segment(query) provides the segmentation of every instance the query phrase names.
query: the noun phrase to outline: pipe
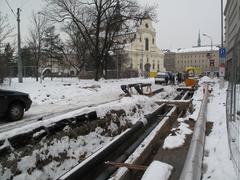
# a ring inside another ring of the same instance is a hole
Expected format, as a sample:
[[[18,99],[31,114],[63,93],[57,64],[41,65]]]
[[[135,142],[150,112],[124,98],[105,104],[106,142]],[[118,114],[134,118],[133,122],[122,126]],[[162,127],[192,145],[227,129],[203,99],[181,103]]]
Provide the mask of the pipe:
[[[148,117],[146,117],[146,120],[140,120],[135,124],[134,124],[132,128],[120,137],[115,141],[105,148],[96,156],[90,159],[87,159],[82,162],[69,171],[65,173],[65,174],[58,178],[58,180],[70,180],[79,179],[79,177],[82,177],[88,173],[96,166],[102,162],[109,154],[111,154],[117,149],[124,143],[133,136],[134,136],[134,134],[142,129],[148,122]],[[154,113],[162,111],[162,108],[165,108],[165,104],[162,104]]]
[[[195,125],[194,130],[193,136],[191,142],[187,156],[180,178],[180,180],[200,180],[201,178],[202,163],[204,147],[205,139],[206,121],[207,117],[207,113],[208,93],[208,85],[205,85],[205,92],[198,117],[198,118]]]
[[[136,142],[135,142],[119,157],[114,161],[117,162],[124,162],[135,150],[142,142],[153,130],[159,123],[162,119],[169,111],[166,111],[163,116],[159,117],[161,118],[158,117],[157,121],[156,121],[138,138]],[[109,167],[102,173],[95,179],[97,180],[105,180],[109,178],[118,168],[119,167],[115,167],[111,166],[112,167]],[[152,115],[148,117],[150,121],[150,118],[154,118],[153,117]],[[170,110],[172,107],[168,109]],[[155,115],[157,114],[156,112]]]

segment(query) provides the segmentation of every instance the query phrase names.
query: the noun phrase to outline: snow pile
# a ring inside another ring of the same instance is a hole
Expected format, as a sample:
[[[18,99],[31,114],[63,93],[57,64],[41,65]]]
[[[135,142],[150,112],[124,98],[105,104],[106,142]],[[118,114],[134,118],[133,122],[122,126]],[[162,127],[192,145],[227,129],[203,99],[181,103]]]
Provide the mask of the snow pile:
[[[199,84],[208,83],[210,82],[211,83],[215,82],[215,79],[210,78],[207,76],[203,76],[201,79],[200,77]]]
[[[191,134],[192,134],[192,130],[190,128],[189,130],[189,125],[183,122],[188,119],[186,117],[185,119],[179,118],[178,120],[180,123],[178,127],[171,130],[172,132],[169,136],[165,138],[163,146],[163,149],[172,149],[180,147],[185,143],[186,135]]]
[[[0,88],[4,89],[15,90],[24,92],[29,93],[31,98],[33,102],[30,110],[25,113],[24,119],[28,119],[36,117],[40,118],[58,113],[64,113],[82,108],[84,107],[96,105],[109,102],[120,99],[122,94],[124,94],[120,87],[122,85],[137,83],[152,83],[152,91],[160,88],[164,86],[154,84],[154,79],[152,78],[145,79],[141,78],[136,78],[113,80],[105,80],[103,79],[98,81],[90,80],[80,80],[76,78],[55,78],[51,82],[50,78],[46,78],[42,83],[36,82],[34,78],[25,78],[23,83],[18,83],[18,78],[13,78],[11,86],[7,85],[0,86]],[[158,98],[162,98],[170,93],[169,97],[173,96],[176,88],[165,86],[165,92],[161,93],[156,96]],[[133,94],[137,95],[137,91],[133,90]]]
[[[111,113],[110,121],[105,128],[97,127],[93,131],[86,135],[80,135],[75,131],[74,127],[66,126],[63,131],[49,137],[44,137],[40,142],[35,145],[30,145],[25,147],[20,151],[14,151],[10,154],[4,157],[0,164],[0,179],[9,179],[11,176],[13,180],[50,179],[55,179],[91,155],[116,138],[117,133],[124,131],[124,128],[118,128],[126,125],[126,123],[134,124],[137,120],[141,119],[147,114],[151,113],[159,107],[154,101],[160,100],[167,95],[170,98],[175,95],[175,87],[165,87],[169,92],[160,93],[153,97],[139,96],[135,91],[133,96],[120,98],[119,95],[123,93],[120,88],[120,84],[126,84],[136,82],[152,82],[152,79],[107,80],[102,80],[98,82],[87,80],[77,81],[73,79],[65,82],[55,81],[45,81],[46,85],[35,83],[33,80],[29,79],[22,84],[15,83],[9,88],[30,93],[33,100],[33,106],[30,110],[30,114],[35,115],[34,108],[39,114],[43,113],[47,113],[51,111],[56,114],[56,108],[63,109],[68,112],[48,118],[44,118],[40,121],[35,121],[5,132],[0,134],[1,139],[7,138],[17,134],[27,132],[38,127],[47,127],[63,119],[79,115],[93,111],[97,112],[98,117],[104,118]],[[43,129],[32,136],[35,137],[45,133]],[[153,85],[153,90],[163,86]],[[71,109],[73,106],[78,108],[75,110]],[[119,112],[125,112],[122,117]],[[88,107],[83,106],[88,104]],[[22,122],[26,121],[23,118]],[[26,116],[30,115],[27,113]]]
[[[21,152],[18,153],[17,151],[10,154],[8,158],[6,159],[6,163],[10,163],[14,164],[15,160],[19,161],[16,163],[18,171],[21,172],[20,174],[13,171],[14,169],[3,168],[0,167],[0,171],[1,179],[8,179],[12,176],[14,180],[28,180],[37,179],[41,180],[50,179],[57,179],[59,176],[75,166],[80,162],[110,142],[114,138],[110,137],[106,137],[99,134],[100,130],[99,128],[94,132],[92,132],[85,136],[80,136],[75,139],[71,139],[65,135],[61,138],[56,138],[49,142],[41,141],[38,146],[40,148],[34,148],[34,151],[28,155],[21,157]],[[42,168],[41,164],[45,164]]]
[[[207,118],[208,121],[213,122],[213,127],[211,133],[206,137],[205,146],[205,151],[208,154],[204,158],[203,163],[206,164],[207,168],[206,172],[203,175],[203,180],[210,180],[208,179],[217,180],[223,180],[227,179],[232,180],[239,180],[239,178],[234,171],[234,167],[230,157],[230,153],[229,149],[228,140],[226,120],[226,88],[220,89],[220,85],[218,84],[216,79],[216,83],[213,87],[212,97],[211,95],[209,98]]]
[[[189,118],[194,120],[196,121],[198,117],[201,106],[203,99],[204,94],[203,93],[203,88],[205,87],[201,86],[194,92],[193,98],[192,96],[193,101],[192,102],[193,107],[193,111],[191,115],[189,115]]]
[[[168,180],[169,176],[170,178],[171,172],[173,168],[171,165],[158,161],[153,161],[149,166],[142,177],[142,179],[140,180]]]
[[[122,120],[120,117],[120,123],[125,123],[127,120],[127,122],[132,124],[136,123],[137,120],[144,117],[144,115],[151,113],[156,110],[159,106],[155,103],[156,99],[155,98],[157,97],[152,97],[150,98],[146,96],[134,96],[132,97],[125,97],[118,101],[114,101],[110,103],[99,105],[95,107],[88,107],[73,111],[69,112],[65,114],[50,118],[39,121],[36,121],[14,129],[0,133],[0,139],[5,139],[21,133],[25,133],[42,126],[47,127],[63,119],[74,117],[92,111],[96,111],[99,118],[103,118],[104,117],[113,110],[117,111],[122,109],[125,113],[125,115]],[[33,135],[36,136],[40,134],[38,133]]]

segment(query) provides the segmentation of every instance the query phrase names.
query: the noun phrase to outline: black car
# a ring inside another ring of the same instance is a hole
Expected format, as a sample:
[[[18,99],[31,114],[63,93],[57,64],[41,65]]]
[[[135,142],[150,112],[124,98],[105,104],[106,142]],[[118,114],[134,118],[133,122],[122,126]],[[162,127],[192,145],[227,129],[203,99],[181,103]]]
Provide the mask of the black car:
[[[0,88],[0,115],[1,117],[6,116],[11,120],[14,121],[19,120],[23,117],[24,111],[25,111],[29,110],[30,106],[31,106],[32,102],[29,96],[29,94],[21,92],[15,91],[5,90],[1,90]]]

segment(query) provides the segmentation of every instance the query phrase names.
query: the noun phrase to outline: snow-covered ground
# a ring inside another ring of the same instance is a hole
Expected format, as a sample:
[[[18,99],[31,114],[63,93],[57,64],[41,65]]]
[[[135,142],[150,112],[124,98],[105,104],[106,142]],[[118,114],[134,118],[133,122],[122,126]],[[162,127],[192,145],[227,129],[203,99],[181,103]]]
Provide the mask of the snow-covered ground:
[[[213,91],[210,96],[208,105],[207,114],[207,122],[213,122],[212,132],[208,135],[210,136],[206,136],[205,149],[205,156],[203,162],[206,166],[206,171],[203,175],[203,180],[210,180],[208,179],[217,180],[239,180],[240,178],[234,170],[233,163],[230,158],[230,154],[228,138],[226,120],[226,96],[227,84],[226,82],[224,88],[220,89],[220,84],[217,79],[214,79],[212,87],[213,87]]]
[[[11,86],[8,85],[0,86],[0,88],[25,92],[29,94],[33,102],[29,111],[25,112],[23,120],[7,124],[0,127],[0,137],[8,137],[13,134],[19,133],[32,128],[42,126],[46,126],[62,119],[89,112],[89,111],[96,110],[99,116],[104,116],[106,112],[113,107],[120,109],[121,108],[125,108],[125,110],[134,104],[138,104],[147,100],[153,102],[154,100],[163,99],[167,94],[170,98],[176,96],[176,87],[172,86],[167,86],[155,85],[153,78],[148,79],[138,78],[114,80],[101,80],[97,82],[93,80],[78,80],[77,78],[55,79],[52,81],[49,79],[45,79],[42,83],[36,82],[34,78],[30,78],[28,79],[24,79],[24,83],[18,83],[17,79],[13,79]],[[133,90],[133,98],[122,98],[124,94],[120,87],[122,84],[131,84],[134,83],[152,83],[152,91],[163,87],[165,91],[156,95],[152,98],[147,98],[144,96],[139,96],[135,90]],[[35,120],[35,122],[29,122],[29,118]],[[43,117],[41,121],[36,121],[41,117]],[[11,131],[12,127],[18,127]],[[135,123],[133,118],[131,123]],[[127,102],[128,106],[124,106]],[[4,133],[1,132],[7,131]]]
[[[35,117],[47,115],[43,120],[25,124],[13,129],[0,133],[0,139],[5,139],[13,136],[17,134],[29,131],[34,128],[42,126],[46,127],[51,124],[62,119],[85,113],[94,110],[97,112],[98,117],[104,117],[111,110],[122,110],[126,113],[125,117],[120,118],[120,124],[124,125],[126,122],[134,124],[137,120],[141,118],[146,114],[153,112],[158,106],[155,101],[163,99],[167,94],[169,98],[176,96],[176,87],[170,86],[164,86],[165,91],[152,97],[141,96],[134,92],[132,97],[123,97],[120,85],[140,82],[145,83],[153,83],[152,91],[163,87],[160,85],[154,85],[152,79],[147,79],[135,78],[137,79],[109,80],[101,80],[98,82],[90,80],[64,79],[64,82],[57,80],[51,81],[47,79],[41,84],[33,79],[25,79],[23,85],[14,81],[10,87],[6,85],[0,88],[22,91],[29,93],[33,102],[33,106],[26,114],[26,118],[18,122],[24,122],[28,116]],[[11,177],[16,180],[45,179],[55,179],[70,169],[108,143],[117,137],[103,135],[104,129],[99,127],[89,134],[75,138],[71,138],[63,135],[73,132],[72,127],[65,127],[61,135],[55,136],[51,140],[44,138],[39,142],[37,147],[31,147],[30,153],[25,154],[23,151],[14,151],[8,156],[4,157],[0,165],[0,173],[1,179],[7,179]],[[112,121],[106,129],[113,132],[119,127]],[[49,113],[56,114],[54,117],[49,117]],[[9,141],[5,141],[5,146],[9,145]],[[39,164],[46,164],[39,169]],[[26,149],[24,151],[30,151]]]
[[[152,83],[153,85],[152,89],[156,89],[162,86],[154,84],[154,79],[148,79],[138,78],[115,80],[102,80],[98,81],[90,80],[79,80],[76,78],[56,78],[52,81],[47,77],[42,83],[36,82],[34,78],[28,78],[24,79],[24,83],[17,83],[17,79],[12,80],[11,87],[7,83],[0,88],[4,89],[15,90],[24,92],[29,93],[31,98],[33,102],[30,110],[25,113],[24,119],[34,118],[38,118],[53,115],[64,113],[84,107],[96,105],[109,102],[120,99],[120,95],[124,93],[123,92],[120,87],[120,86],[124,84],[139,83]],[[169,94],[174,92],[174,88],[165,87]],[[162,92],[161,95],[165,95]],[[133,93],[137,94],[136,92]]]
[[[46,116],[42,121],[37,122],[17,128],[7,132],[0,133],[0,138],[6,138],[14,134],[26,131],[34,127],[41,126],[46,126],[60,119],[83,113],[88,112],[90,108],[96,110],[99,117],[103,117],[112,109],[118,110],[123,109],[126,113],[126,117],[121,120],[121,123],[125,123],[127,118],[131,123],[135,123],[137,119],[143,117],[143,115],[152,112],[157,106],[154,102],[168,95],[173,97],[176,92],[174,86],[164,86],[165,92],[159,94],[153,97],[139,96],[135,92],[133,97],[127,97],[121,98],[123,93],[119,85],[140,82],[153,84],[152,89],[157,89],[163,86],[158,85],[154,85],[154,79],[145,79],[137,78],[135,79],[109,80],[101,80],[98,82],[91,80],[63,79],[54,79],[54,82],[47,79],[41,84],[33,79],[25,79],[23,84],[17,83],[15,78],[11,86],[5,85],[0,88],[16,90],[29,93],[34,103],[28,113],[27,111],[24,119]],[[102,135],[103,128],[97,128],[87,135],[79,136],[75,139],[72,139],[67,136],[54,137],[51,142],[46,142],[46,138],[39,142],[38,148],[32,150],[32,153],[27,153],[24,157],[21,152],[16,151],[5,157],[5,162],[0,164],[0,180],[9,179],[12,175],[14,180],[47,179],[55,179],[87,157],[117,137],[106,136]],[[218,79],[210,79],[205,77],[200,80],[200,86],[204,82],[208,81],[213,83],[213,91],[209,99],[207,119],[213,123],[212,132],[206,138],[205,150],[207,155],[204,159],[206,166],[206,171],[203,175],[203,179],[222,180],[238,180],[237,176],[234,170],[230,156],[227,136],[225,107],[226,95],[226,84],[224,89],[220,89]],[[180,124],[177,139],[166,140],[166,148],[172,148],[179,147],[184,142],[185,134],[191,133],[184,122],[184,119],[179,119]],[[202,87],[200,87],[193,97],[193,102],[195,111],[187,116],[187,118],[197,119],[202,99]],[[109,129],[113,130],[118,127],[111,122]],[[71,131],[71,127],[66,127],[62,133],[67,133]],[[46,163],[43,169],[36,167],[40,163]],[[137,113],[132,117],[132,109],[137,108]],[[65,160],[58,160],[62,156],[67,157]],[[134,106],[137,104],[142,104],[141,108]],[[5,168],[10,166],[14,164],[15,168]],[[18,169],[17,173],[11,171]],[[53,161],[48,162],[49,158]],[[151,178],[152,173],[148,174]],[[157,173],[155,169],[153,173]]]

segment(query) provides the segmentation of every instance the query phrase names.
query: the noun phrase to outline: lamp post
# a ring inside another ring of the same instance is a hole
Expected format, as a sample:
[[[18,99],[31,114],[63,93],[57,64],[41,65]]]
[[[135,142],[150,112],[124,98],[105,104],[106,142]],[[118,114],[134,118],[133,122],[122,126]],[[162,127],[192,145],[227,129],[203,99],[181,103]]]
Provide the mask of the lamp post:
[[[117,61],[117,79],[119,79],[119,51],[117,49],[116,53]]]
[[[212,64],[211,66],[212,56],[212,52],[213,54],[212,49],[212,37],[206,34],[203,34],[203,36],[205,36],[210,39],[211,43],[211,47],[210,60],[210,68],[212,72],[212,77],[213,75],[213,66],[211,69]]]
[[[143,60],[144,56],[143,43],[142,46],[142,53],[141,51],[142,55],[141,64],[142,64],[142,68],[141,71],[142,69],[142,74],[144,77],[144,73]]]
[[[139,64],[140,62],[140,68],[139,69],[141,73],[140,72],[140,76],[144,76],[144,72],[143,61],[144,56],[143,43],[141,46],[141,49],[136,49],[137,52],[136,52],[138,55],[138,52],[142,54],[140,54],[141,56]]]
[[[203,34],[203,36],[205,36],[209,38],[211,42],[211,58],[212,56],[212,37],[206,34]]]
[[[108,52],[110,56],[116,56],[116,66],[117,76],[116,76],[118,80],[119,78],[119,49],[115,49],[114,51],[110,50]]]
[[[221,48],[223,48],[223,0],[221,0]]]

